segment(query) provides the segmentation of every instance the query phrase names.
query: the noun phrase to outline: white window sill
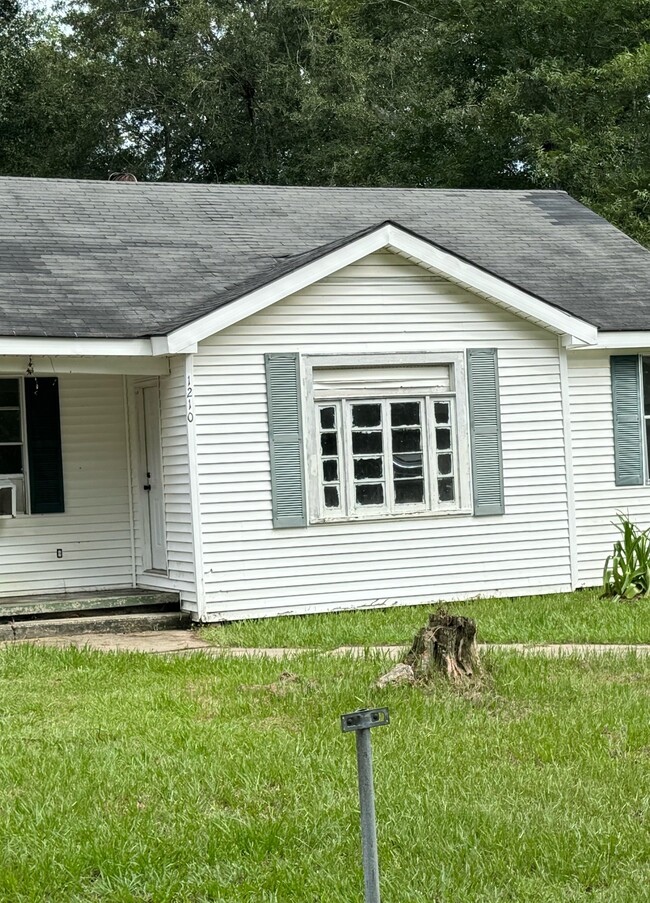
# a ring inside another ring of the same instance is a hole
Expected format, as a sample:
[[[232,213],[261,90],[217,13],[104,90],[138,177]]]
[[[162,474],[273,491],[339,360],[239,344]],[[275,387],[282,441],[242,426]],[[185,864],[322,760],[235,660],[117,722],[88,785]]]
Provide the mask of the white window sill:
[[[357,515],[340,515],[329,517],[321,517],[310,520],[309,525],[366,522],[389,521],[399,521],[428,518],[436,518],[454,516],[467,516],[473,514],[473,509],[467,508],[447,508],[434,511],[415,511],[396,514],[386,513],[380,513]]]
[[[17,512],[15,516],[10,515],[2,516],[6,519],[17,520],[51,517],[63,517],[68,512],[51,512],[35,513]]]

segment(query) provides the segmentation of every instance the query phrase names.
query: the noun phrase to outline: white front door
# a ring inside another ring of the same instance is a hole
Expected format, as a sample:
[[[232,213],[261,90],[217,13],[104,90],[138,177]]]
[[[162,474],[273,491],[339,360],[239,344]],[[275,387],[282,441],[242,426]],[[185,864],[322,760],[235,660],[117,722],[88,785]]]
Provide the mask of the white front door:
[[[161,434],[160,413],[160,395],[158,385],[145,385],[136,390],[140,397],[140,463],[141,493],[144,534],[144,566],[146,570],[167,571],[167,562],[165,532],[165,515],[162,470]]]

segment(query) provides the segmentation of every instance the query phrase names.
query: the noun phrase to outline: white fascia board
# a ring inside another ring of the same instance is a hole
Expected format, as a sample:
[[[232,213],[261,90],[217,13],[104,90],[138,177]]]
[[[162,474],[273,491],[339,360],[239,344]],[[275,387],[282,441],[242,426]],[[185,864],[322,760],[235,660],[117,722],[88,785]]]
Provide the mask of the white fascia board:
[[[609,332],[605,331],[599,333],[597,345],[597,349],[616,350],[643,350],[650,349],[650,331]],[[572,350],[589,350],[588,346],[572,346]]]
[[[374,231],[291,272],[221,308],[177,329],[168,335],[170,353],[178,353],[191,344],[196,343],[240,321],[290,295],[387,246],[387,227],[383,226]]]
[[[157,376],[166,375],[170,372],[169,357],[165,356],[138,357],[94,356],[32,355],[0,355],[0,374],[25,374],[28,370],[38,376],[73,374],[111,374],[145,376]]]
[[[389,247],[419,262],[428,268],[472,291],[488,298],[520,315],[537,323],[560,335],[567,335],[589,344],[596,344],[599,332],[595,326],[564,312],[526,292],[466,261],[394,226],[389,226]]]
[[[0,338],[0,355],[34,355],[97,356],[122,356],[126,357],[147,356],[165,352],[154,352],[150,338],[136,339],[67,338],[6,336]]]
[[[381,249],[388,248],[411,258],[418,263],[467,288],[558,334],[566,335],[589,344],[597,342],[597,329],[589,323],[569,315],[475,266],[412,235],[390,224],[386,224],[373,231],[264,286],[245,295],[239,299],[172,332],[167,336],[169,353],[178,353],[298,291]]]

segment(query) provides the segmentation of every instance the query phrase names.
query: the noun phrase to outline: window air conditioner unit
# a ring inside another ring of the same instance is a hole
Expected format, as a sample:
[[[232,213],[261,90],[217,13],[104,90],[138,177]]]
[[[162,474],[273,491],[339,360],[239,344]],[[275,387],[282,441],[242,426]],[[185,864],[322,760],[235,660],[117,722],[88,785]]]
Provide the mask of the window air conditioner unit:
[[[0,518],[16,517],[16,485],[7,481],[0,481]]]

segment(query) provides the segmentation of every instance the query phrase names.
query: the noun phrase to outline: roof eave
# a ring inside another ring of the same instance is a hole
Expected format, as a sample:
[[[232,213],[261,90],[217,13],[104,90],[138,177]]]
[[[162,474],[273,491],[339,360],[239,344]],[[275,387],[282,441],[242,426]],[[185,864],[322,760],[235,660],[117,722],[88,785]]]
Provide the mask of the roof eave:
[[[650,330],[608,331],[603,331],[598,332],[598,340],[596,345],[577,343],[568,346],[573,350],[592,350],[595,348],[602,350],[621,351],[628,351],[632,352],[650,349]]]
[[[97,338],[75,337],[15,336],[0,336],[0,355],[40,355],[45,354],[71,356],[85,355],[90,356],[101,356],[150,357],[164,352],[154,349],[155,338]]]

